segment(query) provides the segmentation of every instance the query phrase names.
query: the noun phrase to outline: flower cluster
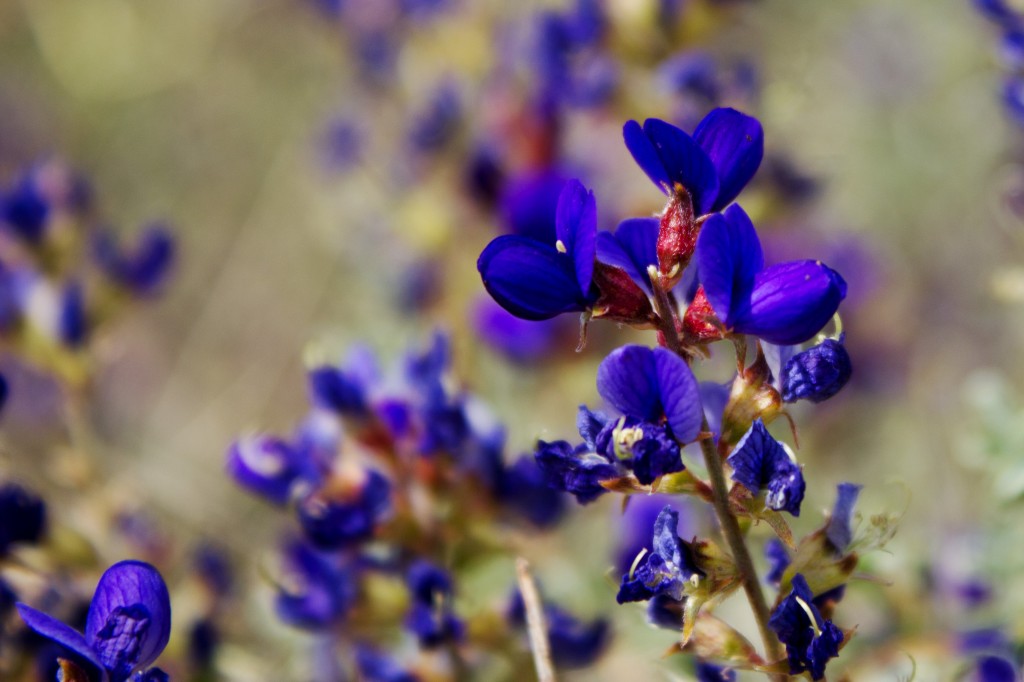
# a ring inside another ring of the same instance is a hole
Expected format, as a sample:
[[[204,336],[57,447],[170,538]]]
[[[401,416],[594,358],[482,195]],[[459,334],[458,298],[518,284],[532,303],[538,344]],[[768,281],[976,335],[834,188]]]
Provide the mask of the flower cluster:
[[[496,656],[526,656],[522,643],[523,606],[512,604],[509,622],[497,618],[484,630],[469,628],[469,619],[483,616],[466,614],[459,600],[459,574],[481,558],[507,552],[508,533],[517,526],[543,530],[560,520],[566,510],[565,494],[551,487],[532,456],[505,462],[504,429],[480,400],[455,385],[450,372],[450,349],[447,337],[436,333],[427,349],[408,353],[393,374],[384,373],[367,349],[355,349],[342,364],[317,364],[308,371],[311,411],[290,438],[256,435],[239,438],[227,451],[227,470],[239,485],[273,504],[292,508],[298,523],[281,548],[281,569],[276,576],[276,612],[285,623],[312,631],[345,633],[332,640],[326,658],[338,666],[341,651],[354,646],[358,673],[367,679],[417,679],[438,663],[428,652],[445,651],[449,672],[471,665],[484,665]],[[555,660],[567,668],[591,663],[604,650],[610,635],[606,621],[584,623],[550,602],[545,607]],[[386,653],[403,633],[423,655],[394,657]]]
[[[170,275],[175,255],[175,241],[165,224],[155,222],[144,227],[129,243],[101,222],[96,215],[94,196],[86,180],[58,159],[48,159],[26,168],[5,186],[0,186],[0,337],[4,346],[25,360],[75,385],[87,378],[84,351],[97,329],[111,318],[128,300],[149,298],[159,293]]]
[[[851,550],[851,515],[858,487],[843,485],[829,524],[796,544],[781,511],[798,517],[807,488],[802,469],[792,450],[770,433],[767,426],[797,400],[819,402],[835,395],[850,378],[851,364],[840,331],[802,350],[835,316],[848,288],[842,276],[819,260],[798,260],[767,265],[753,221],[735,201],[757,171],[763,158],[763,130],[758,120],[732,109],[713,109],[691,134],[661,120],[629,121],[623,128],[624,143],[640,167],[669,200],[659,217],[626,219],[615,232],[597,232],[597,199],[578,180],[565,183],[554,211],[554,233],[546,237],[510,235],[494,239],[482,252],[477,265],[487,293],[512,315],[528,320],[544,320],[569,312],[582,314],[584,321],[606,319],[657,332],[658,347],[625,346],[611,352],[597,368],[597,392],[621,417],[580,407],[576,426],[583,443],[539,441],[535,456],[549,483],[585,504],[610,491],[628,495],[659,493],[690,495],[713,505],[729,548],[708,539],[685,541],[678,536],[679,512],[666,506],[654,522],[651,538],[622,577],[618,602],[645,601],[652,624],[683,631],[681,649],[695,653],[704,676],[720,674],[715,659],[728,667],[811,675],[816,681],[850,636],[820,613],[815,600],[838,601],[858,558]],[[768,544],[781,596],[770,616],[739,520],[765,521],[780,538]],[[765,652],[762,656],[736,632],[710,614],[717,602],[743,586],[761,626]],[[716,383],[699,384],[690,366],[720,340],[732,342],[738,368],[728,391]],[[689,462],[690,445],[700,449],[703,463]],[[747,357],[753,339],[753,363]]]

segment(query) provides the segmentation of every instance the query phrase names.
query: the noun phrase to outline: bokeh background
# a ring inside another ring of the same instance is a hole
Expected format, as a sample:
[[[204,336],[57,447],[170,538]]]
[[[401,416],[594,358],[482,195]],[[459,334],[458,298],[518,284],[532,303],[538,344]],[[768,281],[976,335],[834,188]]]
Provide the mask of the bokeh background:
[[[644,335],[595,325],[587,352],[574,354],[572,334],[545,363],[514,364],[478,340],[470,312],[482,291],[474,263],[482,246],[503,228],[465,196],[463,177],[469,148],[493,133],[504,100],[493,93],[496,64],[519,68],[531,14],[554,3],[453,0],[430,21],[405,27],[390,79],[368,84],[353,55],[354,32],[315,3],[296,0],[179,0],[170,4],[132,0],[7,0],[0,3],[0,182],[40,157],[58,155],[89,177],[108,222],[127,231],[154,217],[169,220],[181,242],[176,277],[160,301],[139,307],[103,334],[87,410],[101,458],[93,463],[110,494],[147,509],[173,537],[209,537],[228,545],[254,583],[259,556],[280,533],[281,519],[222,475],[224,449],[239,432],[288,429],[306,408],[304,366],[312,358],[335,358],[359,340],[391,359],[439,326],[452,332],[459,375],[509,426],[511,450],[529,450],[536,437],[571,437],[577,403],[597,401],[593,377],[604,350]],[[603,223],[658,210],[662,199],[633,164],[618,132],[625,119],[670,115],[671,103],[655,79],[658,59],[686,47],[752,63],[760,86],[750,104],[764,124],[768,151],[783,154],[822,187],[814,199],[791,211],[761,210],[769,259],[820,256],[842,270],[852,289],[844,321],[856,373],[851,387],[825,406],[794,409],[810,488],[801,530],[818,525],[839,481],[863,482],[862,512],[905,511],[897,538],[863,565],[891,587],[867,581],[850,590],[845,622],[862,624],[865,645],[885,650],[888,618],[878,591],[906,600],[925,641],[933,623],[958,617],[914,591],[924,567],[935,563],[954,576],[986,578],[1000,596],[985,618],[1020,628],[1024,470],[1024,364],[1024,223],[1013,201],[1024,188],[1024,135],[1001,107],[996,32],[965,2],[949,0],[772,0],[727,3],[691,10],[672,44],[649,28],[650,2],[610,0],[615,52],[624,61],[612,104],[566,114],[564,156],[596,189]],[[6,358],[13,394],[2,423],[4,469],[61,499],[75,457],[63,449],[60,400],[46,376]],[[533,558],[549,590],[590,614],[611,610],[612,593],[604,576],[616,509],[610,499],[578,514],[564,534],[536,539]],[[415,154],[404,143],[409,122],[445,78],[457,84],[462,106],[454,142],[440,154]],[[227,676],[237,679],[289,679],[292,654],[287,644],[263,649],[271,667],[259,667],[254,643],[270,638],[255,606],[233,628]],[[644,629],[640,611],[618,610],[620,636],[601,670],[579,679],[615,679],[641,663],[668,676],[657,657],[673,636]],[[906,651],[943,642],[894,645],[877,680],[908,673]],[[358,148],[354,161],[326,137],[341,122],[352,127]],[[440,287],[424,305],[409,306],[410,282]],[[57,503],[54,513],[72,525],[86,512]],[[759,211],[757,193],[743,204]]]

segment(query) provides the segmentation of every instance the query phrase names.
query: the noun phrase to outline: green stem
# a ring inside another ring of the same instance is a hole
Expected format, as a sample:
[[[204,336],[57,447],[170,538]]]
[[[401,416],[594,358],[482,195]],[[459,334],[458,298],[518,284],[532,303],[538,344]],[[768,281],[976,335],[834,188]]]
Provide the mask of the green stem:
[[[714,509],[740,575],[741,581],[755,618],[769,662],[779,661],[785,655],[775,634],[768,626],[770,612],[755,568],[737,519],[730,509],[729,490],[722,461],[712,440],[708,438],[701,438],[700,445],[712,489]],[[690,357],[683,346],[676,327],[676,315],[657,273],[651,271],[658,323],[668,348],[686,360]],[[702,432],[710,431],[707,419],[702,415]],[[789,679],[789,675],[775,674],[771,678],[779,681]]]

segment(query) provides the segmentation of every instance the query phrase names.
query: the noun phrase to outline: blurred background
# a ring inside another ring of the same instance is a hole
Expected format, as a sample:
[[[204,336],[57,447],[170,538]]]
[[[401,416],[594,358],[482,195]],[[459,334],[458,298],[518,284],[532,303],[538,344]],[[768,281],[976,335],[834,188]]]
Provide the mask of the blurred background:
[[[147,510],[172,537],[213,539],[228,546],[255,583],[255,557],[281,533],[281,519],[222,475],[225,448],[239,433],[289,430],[306,408],[304,368],[311,360],[337,359],[357,340],[391,360],[439,327],[451,331],[458,376],[508,425],[510,454],[530,450],[536,439],[573,438],[576,405],[597,403],[593,372],[606,351],[626,341],[651,342],[647,335],[594,324],[586,351],[576,354],[574,324],[558,332],[542,357],[513,360],[479,333],[480,280],[474,264],[483,245],[508,228],[486,161],[493,151],[506,178],[531,165],[546,119],[529,108],[536,14],[559,3],[454,0],[411,3],[402,13],[384,1],[354,12],[328,0],[0,1],[0,186],[41,158],[60,157],[89,180],[104,222],[126,233],[153,219],[167,220],[179,242],[175,273],[163,296],[121,317],[98,336],[86,410],[100,458],[92,463],[109,494]],[[983,579],[999,597],[979,618],[1020,632],[1024,478],[1024,363],[1019,362],[1024,333],[1024,135],[1003,102],[998,32],[966,2],[943,0],[684,2],[665,31],[664,2],[608,0],[607,64],[587,65],[586,79],[599,93],[559,109],[557,166],[595,188],[601,226],[660,210],[663,199],[634,164],[621,141],[621,124],[629,118],[668,117],[689,128],[715,102],[754,112],[765,125],[767,156],[777,162],[742,199],[764,238],[769,261],[820,257],[842,273],[851,286],[843,321],[855,369],[852,385],[826,405],[793,408],[809,490],[798,530],[819,526],[839,481],[863,483],[862,514],[905,511],[896,539],[861,565],[880,581],[857,583],[844,602],[844,624],[860,623],[862,644],[885,652],[882,680],[910,671],[904,652],[943,646],[928,628],[962,626],[961,613],[930,602],[910,586],[960,580]],[[2,425],[4,469],[60,500],[80,463],[64,448],[60,393],[46,373],[8,356],[3,362],[12,393]],[[618,502],[608,499],[575,514],[565,533],[536,539],[532,558],[550,591],[590,614],[613,610],[606,577]],[[642,612],[619,607],[620,635],[598,673],[580,673],[579,679],[618,679],[639,661],[669,675],[657,659],[674,635],[640,628]],[[665,62],[680,52],[699,52],[721,64],[716,97],[686,99]],[[907,629],[927,641],[885,648],[890,616],[878,605],[885,590],[911,603]],[[234,665],[259,679],[252,645],[268,626],[233,623]],[[270,655],[277,676],[291,670],[286,646]],[[73,504],[53,511],[66,524],[83,522]],[[576,565],[583,550],[595,560],[585,571]],[[728,604],[742,621],[745,606]]]

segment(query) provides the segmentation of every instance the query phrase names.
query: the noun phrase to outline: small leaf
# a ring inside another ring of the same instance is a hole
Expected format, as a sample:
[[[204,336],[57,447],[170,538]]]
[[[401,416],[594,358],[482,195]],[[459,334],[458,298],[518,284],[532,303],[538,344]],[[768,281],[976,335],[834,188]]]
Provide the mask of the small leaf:
[[[713,493],[710,487],[688,470],[664,475],[656,486],[656,492],[667,494],[681,494],[697,496],[709,502],[713,499]]]
[[[790,564],[783,575],[780,585],[780,595],[785,595],[790,591],[792,578],[798,573],[804,576],[812,593],[818,595],[847,583],[859,560],[857,553],[851,553],[837,556],[833,547],[828,541],[824,527],[801,540]]]
[[[701,614],[697,620],[694,634],[683,649],[702,659],[726,663],[731,667],[749,670],[765,663],[749,640],[736,630],[721,620],[707,614]]]
[[[763,495],[754,496],[741,485],[736,485],[730,492],[731,504],[737,516],[749,518],[757,522],[763,521],[767,523],[781,540],[791,549],[796,549],[796,544],[791,530],[782,514],[776,511],[764,507]]]

